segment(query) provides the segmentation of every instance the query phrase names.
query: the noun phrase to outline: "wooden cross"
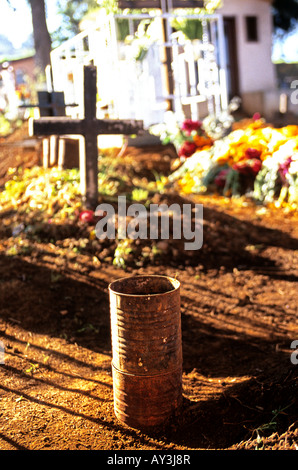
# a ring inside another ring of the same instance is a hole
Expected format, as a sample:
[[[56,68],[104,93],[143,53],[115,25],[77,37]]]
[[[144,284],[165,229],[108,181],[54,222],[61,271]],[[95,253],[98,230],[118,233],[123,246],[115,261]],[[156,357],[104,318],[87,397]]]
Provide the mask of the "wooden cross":
[[[84,202],[86,207],[94,210],[98,203],[98,135],[113,134],[125,135],[138,134],[143,128],[143,122],[135,120],[122,120],[100,119],[96,119],[96,98],[97,90],[96,67],[92,65],[84,66],[84,119],[75,119],[68,117],[44,117],[37,119],[33,119],[31,125],[33,126],[31,132],[34,135],[48,136],[55,135],[82,135],[84,138],[84,150],[80,156],[80,177],[84,182],[83,186],[84,190],[83,192]]]

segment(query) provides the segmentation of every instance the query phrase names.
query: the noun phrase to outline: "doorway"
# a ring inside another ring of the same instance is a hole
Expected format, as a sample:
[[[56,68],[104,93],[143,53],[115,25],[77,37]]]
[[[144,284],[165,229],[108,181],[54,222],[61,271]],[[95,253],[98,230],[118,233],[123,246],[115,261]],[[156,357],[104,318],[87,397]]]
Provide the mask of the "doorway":
[[[227,73],[227,86],[228,96],[229,100],[236,96],[239,96],[240,92],[239,87],[239,73],[238,68],[237,45],[236,22],[235,17],[224,17],[224,27],[225,45],[226,51]]]

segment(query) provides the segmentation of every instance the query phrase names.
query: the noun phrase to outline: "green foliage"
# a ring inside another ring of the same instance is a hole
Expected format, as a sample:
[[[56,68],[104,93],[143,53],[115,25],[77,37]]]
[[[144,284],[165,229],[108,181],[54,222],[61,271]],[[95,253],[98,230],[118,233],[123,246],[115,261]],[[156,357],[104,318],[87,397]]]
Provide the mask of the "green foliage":
[[[200,39],[202,39],[203,30],[201,21],[197,19],[192,19],[182,18],[176,17],[172,22],[172,26],[175,30],[180,31],[182,31],[187,38],[191,40]]]
[[[141,201],[145,201],[147,200],[149,195],[149,191],[145,189],[141,188],[134,188],[131,195],[132,200],[135,201],[139,202]]]
[[[58,6],[58,13],[62,18],[62,23],[60,27],[52,34],[52,40],[55,45],[58,45],[76,35],[80,32],[80,23],[86,14],[94,10],[99,9],[98,4],[96,0],[86,0],[83,2],[79,0],[59,0],[57,4]]]
[[[278,409],[272,410],[272,417],[270,421],[261,425],[253,431],[256,433],[257,439],[257,443],[255,449],[256,450],[264,450],[265,448],[264,440],[262,436],[267,432],[271,433],[276,431],[277,430],[278,422],[278,418],[282,415],[286,415],[285,410],[290,407],[292,403],[282,408],[280,406]]]
[[[125,239],[123,240],[119,240],[117,247],[114,254],[113,264],[118,267],[125,269],[126,267],[127,258],[130,256],[133,251],[133,240],[129,239]]]
[[[298,0],[273,0],[273,14],[274,26],[276,30],[280,30],[288,32],[293,29],[297,25],[298,17]]]
[[[11,123],[10,121],[6,119],[6,117],[2,114],[0,114],[0,137],[8,135],[11,131],[12,130]]]

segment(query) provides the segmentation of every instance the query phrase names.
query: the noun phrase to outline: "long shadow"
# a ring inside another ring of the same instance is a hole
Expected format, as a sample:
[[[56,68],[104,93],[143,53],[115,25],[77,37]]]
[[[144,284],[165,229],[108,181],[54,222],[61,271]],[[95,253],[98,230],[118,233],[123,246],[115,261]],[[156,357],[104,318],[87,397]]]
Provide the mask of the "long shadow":
[[[52,270],[26,261],[20,257],[7,257],[0,254],[0,273],[1,277],[0,292],[0,314],[2,319],[16,324],[27,330],[38,333],[51,335],[62,338],[85,347],[91,346],[97,352],[110,352],[110,326],[107,284],[99,279],[93,279],[89,281],[76,280],[63,274],[53,278],[53,273],[57,273],[57,270]]]
[[[6,442],[11,445],[11,446],[17,450],[28,450],[28,448],[18,443],[14,440],[10,438],[2,433],[0,433],[0,439],[4,440]]]
[[[244,242],[249,241],[252,243],[269,245],[279,247],[286,249],[292,249],[294,250],[298,248],[298,240],[281,229],[271,228],[262,225],[262,220],[260,219],[256,223],[236,217],[218,210],[204,206],[204,217],[206,221],[215,222],[219,222],[221,226],[239,230],[239,234],[244,236]]]
[[[274,358],[280,358],[285,356],[285,354],[276,352],[276,344],[279,342],[290,345],[291,341],[286,334],[272,330],[268,331],[268,325],[259,321],[249,322],[247,329],[251,334],[240,332],[233,328],[234,324],[229,324],[228,320],[223,320],[216,325],[208,324],[208,313],[206,321],[196,318],[195,311],[188,314],[182,314],[183,363],[185,372],[188,373],[195,369],[199,370],[201,374],[207,377],[221,378],[226,376],[233,377],[242,377],[251,375],[255,375],[263,371],[272,362]],[[257,370],[255,370],[256,364],[258,364]],[[259,334],[263,331],[263,336]],[[288,356],[287,360],[290,361]]]
[[[298,239],[281,229],[264,227],[261,220],[251,220],[241,218],[213,208],[203,206],[203,243],[201,248],[197,250],[192,250],[189,255],[184,249],[186,240],[182,238],[176,245],[176,240],[170,240],[170,244],[177,248],[178,254],[173,257],[165,253],[156,261],[162,266],[182,266],[186,264],[192,266],[201,265],[205,270],[223,267],[230,271],[235,268],[256,270],[261,273],[265,272],[270,276],[295,282],[298,277],[293,274],[289,275],[279,261],[271,258],[266,253],[267,248],[273,247],[288,251],[298,250]],[[191,204],[194,210],[195,205],[192,200],[177,194],[166,195],[158,203],[168,203]]]
[[[284,250],[298,250],[298,239],[281,229],[265,227],[260,219],[252,220],[240,218],[215,208],[205,207],[203,204],[203,244],[201,248],[192,252],[190,257],[185,252],[184,247],[186,240],[170,240],[170,244],[177,248],[178,254],[170,255],[166,252],[155,257],[153,262],[163,266],[180,266],[185,264],[196,266],[200,264],[206,269],[218,269],[221,265],[230,271],[235,267],[242,269],[248,268],[261,272],[265,271],[272,277],[288,280],[297,281],[297,275],[285,273],[277,260],[269,258],[265,252],[266,248],[271,247],[280,248]],[[46,243],[71,238],[78,239],[88,237],[89,234],[85,227],[79,224],[66,222],[58,225],[52,224],[37,224],[38,230],[33,236],[21,234],[27,238],[34,247],[34,240],[39,239]],[[191,199],[175,193],[160,195],[159,205],[165,203],[169,205],[173,203],[184,204],[189,204],[194,208],[195,204]],[[11,226],[3,225],[0,229],[1,236],[9,237],[16,222],[14,221]],[[141,260],[146,264],[146,260],[142,258],[140,246],[134,248],[134,257],[132,264],[135,268],[135,262]],[[109,240],[96,249],[111,248],[111,254],[116,247],[115,240]],[[91,256],[97,253],[92,243],[81,251]],[[150,247],[155,240],[148,239],[145,243]],[[55,258],[57,255],[50,251],[47,255]],[[117,213],[117,204],[113,203],[114,208]],[[17,217],[22,223],[22,214]],[[172,229],[170,226],[170,239]],[[4,217],[2,212],[0,219]],[[250,246],[252,250],[246,248]]]
[[[216,326],[208,322],[208,313],[203,320],[196,313],[196,309],[189,298],[182,297],[182,305],[188,304],[189,308],[182,315],[182,325],[184,402],[181,415],[175,424],[176,430],[170,427],[167,437],[177,444],[193,448],[226,448],[250,438],[257,437],[256,430],[270,434],[275,431],[284,432],[298,417],[298,402],[297,398],[298,368],[291,363],[289,354],[276,349],[276,344],[280,341],[290,345],[288,336],[272,329],[265,335],[268,325],[253,320],[249,328],[250,334],[239,332],[223,321]],[[281,410],[276,412],[276,418],[273,422],[274,410]],[[263,331],[264,336],[258,334],[259,329]]]
[[[223,327],[217,328],[200,321],[190,314],[182,316],[183,368],[183,404],[179,414],[161,433],[165,442],[171,443],[191,449],[226,449],[253,438],[269,435],[277,431],[281,434],[298,419],[298,402],[297,397],[298,369],[290,361],[288,354],[276,350],[274,337],[268,340],[240,333],[236,334]],[[158,438],[159,434],[152,431],[151,435]]]
[[[62,391],[72,392],[75,393],[79,393],[83,395],[91,398],[97,401],[108,401],[100,398],[87,391],[77,388],[72,388],[64,386],[56,382],[38,377],[34,377],[34,382],[54,387]],[[49,371],[58,373],[60,375],[64,375],[70,378],[78,378],[78,375],[67,374],[57,370],[57,369],[47,366],[43,363],[39,361],[34,361],[34,364],[48,370]],[[18,375],[23,378],[27,378],[28,380],[32,380],[32,376],[21,371],[15,367],[14,367],[8,365],[4,368],[9,371],[13,373],[14,375]],[[111,385],[101,381],[88,379],[80,375],[79,378],[85,381],[91,381],[101,385],[108,388],[112,388]]]
[[[79,359],[72,356],[64,352],[58,351],[48,347],[46,348],[38,345],[31,341],[30,344],[30,350],[36,350],[48,356],[54,357],[60,360],[68,363],[72,363],[78,366],[90,369],[90,371],[95,371],[106,369],[110,370],[110,361],[107,362],[105,361],[99,365],[95,365]],[[8,334],[0,330],[0,336],[5,343],[13,342],[22,346],[25,347],[27,346],[28,342],[14,336]],[[43,362],[39,362],[35,360],[36,363],[41,365],[49,371],[56,372],[67,377],[71,378],[78,377],[68,372],[59,370],[51,365]],[[110,385],[101,382],[94,378],[82,377],[84,380],[102,384],[106,386]],[[18,357],[20,353],[16,353],[6,350],[6,354]]]
[[[264,251],[269,247],[273,247],[280,248],[284,250],[298,250],[298,240],[289,234],[277,229],[265,227],[257,223],[251,221],[239,219],[224,212],[208,208],[204,208],[204,235],[203,246],[197,255],[198,259],[202,255],[202,264],[208,268],[218,268],[218,266],[223,266],[229,269],[240,266],[241,269],[252,269],[261,273],[266,272],[269,276],[273,276],[288,279],[288,273],[282,272],[282,267],[274,260],[269,258]],[[292,275],[293,281],[297,280],[297,277]],[[252,247],[251,251],[246,248]],[[208,249],[209,245],[213,250]]]
[[[241,384],[233,386],[227,390],[207,400],[193,400],[184,395],[184,401],[180,416],[175,423],[176,429],[172,426],[168,428],[167,436],[168,440],[191,449],[227,449],[255,438],[259,435],[261,439],[276,432],[280,434],[286,431],[291,424],[296,422],[298,414],[297,393],[297,375],[289,378],[290,374],[289,367],[283,359],[286,373],[274,375],[274,368],[265,375],[254,377]],[[175,431],[179,428],[179,433]]]
[[[190,298],[182,297],[182,306],[188,307],[188,313],[183,313],[182,318],[184,373],[184,401],[182,413],[166,430],[150,434],[162,437],[167,444],[171,442],[191,448],[223,448],[228,447],[250,435],[257,427],[269,422],[272,417],[272,410],[289,406],[289,413],[281,414],[280,429],[284,429],[291,421],[298,418],[297,399],[297,382],[298,370],[290,363],[288,355],[275,349],[277,334],[268,339],[254,335],[254,327],[261,327],[265,329],[267,325],[251,324],[252,335],[234,331],[222,322],[219,327],[202,320],[196,315],[196,304]],[[51,270],[43,266],[38,266],[16,257],[9,258],[0,255],[1,291],[1,318],[29,331],[65,338],[69,341],[94,351],[109,354],[111,350],[109,310],[107,284],[101,280],[77,280],[63,275],[56,281],[51,280]],[[239,384],[230,386],[204,401],[200,400],[200,391],[203,387],[202,377],[226,380],[230,377],[242,378]],[[50,406],[100,424],[100,420],[71,411],[64,407],[35,399],[22,391],[21,395],[42,405]],[[113,429],[118,429],[117,423],[101,423]],[[188,393],[190,381],[197,399]],[[124,430],[132,436],[136,436],[135,431]],[[1,386],[3,390],[10,392],[9,388]],[[79,361],[78,365],[83,365],[85,361]],[[67,314],[60,314],[67,309]],[[8,284],[12,290],[8,292]],[[70,360],[66,354],[65,359]]]
[[[2,294],[0,315],[2,319],[16,324],[29,331],[52,336],[63,338],[70,342],[97,352],[111,355],[110,323],[109,306],[107,284],[100,280],[98,285],[91,283],[75,280],[66,276],[61,276],[56,282],[51,282],[51,270],[42,266],[36,266],[16,257],[9,259],[0,255],[0,263],[6,263],[4,271],[0,269],[2,276],[2,285],[7,283],[7,287],[0,290]],[[255,347],[258,340],[254,338],[252,345],[250,337],[236,336],[231,327],[224,323],[219,324],[218,328],[199,321],[196,317],[196,313],[215,311],[213,306],[206,304],[198,305],[196,301],[182,295],[182,307],[187,308],[190,314],[182,316],[183,333],[186,341],[184,349],[185,359],[185,368],[197,367],[196,358],[203,374],[211,375],[215,364],[223,363],[223,368],[228,368],[229,374],[238,375],[245,375],[249,363],[247,356],[259,357],[259,346]],[[266,329],[266,324],[262,325],[256,320],[249,327],[253,330],[257,328]],[[57,356],[69,361],[69,357],[63,352],[51,351]],[[206,354],[205,346],[210,346],[212,351],[216,351],[216,357]],[[192,364],[187,366],[187,350],[192,360]],[[241,362],[242,350],[247,355],[245,363]],[[79,365],[84,365],[78,358],[70,358]],[[219,292],[208,293],[214,298],[220,294]],[[264,350],[265,340],[261,340],[262,355]],[[25,273],[26,281],[21,279]],[[229,355],[234,359],[230,363]],[[275,338],[279,338],[276,332]],[[225,322],[229,321],[226,316]],[[202,362],[204,357],[205,366]]]
[[[55,403],[53,403],[43,399],[34,397],[31,395],[13,388],[8,387],[4,385],[0,384],[0,389],[8,393],[12,393],[25,399],[31,402],[48,408],[53,409],[59,410],[69,415],[76,417],[81,418],[97,425],[103,426],[107,428],[116,432],[120,431],[119,430],[119,423],[115,419],[109,420],[91,416],[86,414]],[[138,439],[138,441],[145,444],[150,443],[150,437],[145,434],[139,436],[139,432],[137,430],[125,427],[125,432],[127,435]],[[156,449],[162,449],[164,448],[163,444],[156,443]],[[3,435],[3,438],[11,443],[10,439]],[[0,437],[2,436],[0,433]]]

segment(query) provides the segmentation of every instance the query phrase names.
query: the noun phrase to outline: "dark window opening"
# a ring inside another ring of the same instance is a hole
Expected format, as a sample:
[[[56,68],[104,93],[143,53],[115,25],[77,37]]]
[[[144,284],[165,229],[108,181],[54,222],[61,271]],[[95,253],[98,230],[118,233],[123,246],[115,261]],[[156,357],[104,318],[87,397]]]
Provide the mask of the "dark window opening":
[[[247,16],[245,17],[246,23],[246,37],[248,42],[257,42],[258,40],[258,26],[257,17],[255,16]]]

